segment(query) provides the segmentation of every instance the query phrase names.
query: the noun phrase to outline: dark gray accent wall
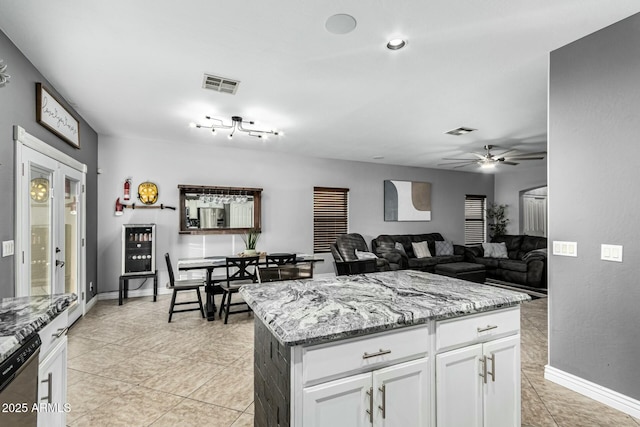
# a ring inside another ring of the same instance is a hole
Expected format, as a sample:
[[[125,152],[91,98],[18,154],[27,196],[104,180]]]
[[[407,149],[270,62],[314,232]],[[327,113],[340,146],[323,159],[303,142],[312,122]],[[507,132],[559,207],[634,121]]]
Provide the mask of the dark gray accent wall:
[[[42,82],[61,100],[66,108],[73,111],[56,90],[4,34],[0,30],[0,57],[7,66],[6,72],[11,75],[10,82],[0,89],[0,200],[0,241],[15,240],[15,175],[14,171],[15,153],[15,143],[13,139],[13,126],[18,125],[34,136],[83,163],[88,166],[86,199],[87,205],[87,300],[91,298],[88,288],[90,282],[97,283],[97,174],[98,138],[96,132],[76,113],[81,122],[80,131],[81,149],[75,149],[36,122],[36,82]],[[14,256],[0,257],[0,298],[15,296],[15,281]]]
[[[640,13],[552,52],[550,60],[549,161],[549,240],[572,241],[578,242],[577,257],[549,256],[549,361],[551,366],[635,399],[640,399],[640,370],[637,365],[640,352],[640,225],[637,219],[640,203],[638,187],[639,179],[640,145],[638,138],[640,127]],[[623,263],[600,260],[600,244],[623,245]]]

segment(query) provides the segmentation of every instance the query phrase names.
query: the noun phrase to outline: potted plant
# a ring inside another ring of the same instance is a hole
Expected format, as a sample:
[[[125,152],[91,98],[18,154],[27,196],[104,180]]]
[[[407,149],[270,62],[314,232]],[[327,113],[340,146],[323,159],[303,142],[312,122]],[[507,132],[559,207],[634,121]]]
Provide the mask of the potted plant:
[[[256,255],[256,245],[260,237],[261,230],[253,228],[247,231],[245,235],[242,236],[245,246],[244,254],[249,255]]]
[[[502,236],[507,234],[507,225],[510,220],[506,216],[506,209],[509,205],[500,205],[496,203],[491,203],[486,210],[486,217],[490,221],[488,225],[490,230],[490,234],[492,239],[496,237]]]

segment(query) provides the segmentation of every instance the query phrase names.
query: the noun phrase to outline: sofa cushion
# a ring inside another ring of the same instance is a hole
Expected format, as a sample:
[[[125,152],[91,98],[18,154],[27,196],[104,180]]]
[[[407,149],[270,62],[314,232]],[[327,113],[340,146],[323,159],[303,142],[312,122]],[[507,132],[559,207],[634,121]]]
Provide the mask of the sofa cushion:
[[[395,242],[394,249],[398,251],[403,255],[407,256],[406,250],[401,242]]]
[[[438,261],[436,257],[431,257],[429,258],[410,258],[408,261],[409,268],[414,269],[424,269],[425,267],[434,266],[438,263]]]
[[[505,242],[507,249],[509,259],[518,259],[521,244],[524,237],[523,235],[504,235],[492,238],[492,242],[498,243]]]
[[[526,235],[523,238],[519,251],[518,255],[518,259],[522,259],[528,253],[534,250],[543,249],[547,248],[547,237],[532,236]]]
[[[453,255],[454,253],[454,248],[452,242],[446,241],[435,241],[435,255],[438,256],[444,256]]]
[[[480,258],[475,258],[474,262],[477,263],[485,265],[488,268],[496,269],[498,267],[500,259],[492,258],[478,257]]]
[[[464,260],[464,255],[449,255],[447,256],[438,256],[434,257],[438,265],[442,264],[451,263],[463,262]]]
[[[483,248],[484,252],[484,257],[491,258],[509,258],[507,252],[507,248],[506,243],[503,242],[499,243],[482,243]]]
[[[513,271],[521,272],[526,273],[528,267],[526,262],[518,260],[504,259],[500,259],[498,263],[498,268]]]
[[[418,258],[426,258],[431,257],[431,253],[428,246],[428,242],[426,241],[422,241],[424,242],[412,242],[413,251],[417,259]]]

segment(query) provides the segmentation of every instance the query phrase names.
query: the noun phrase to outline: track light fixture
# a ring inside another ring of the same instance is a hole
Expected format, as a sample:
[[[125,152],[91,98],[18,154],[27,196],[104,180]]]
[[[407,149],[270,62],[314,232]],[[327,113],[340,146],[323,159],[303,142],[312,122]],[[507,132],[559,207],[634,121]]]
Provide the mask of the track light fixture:
[[[281,132],[270,130],[251,129],[243,127],[245,124],[250,125],[254,125],[255,121],[248,121],[239,116],[232,116],[230,125],[225,124],[223,120],[208,116],[204,117],[211,122],[209,123],[211,124],[205,125],[194,123],[189,124],[191,127],[200,128],[211,129],[211,132],[215,134],[216,129],[227,129],[232,130],[228,136],[229,139],[232,139],[236,131],[244,132],[251,136],[259,138],[263,138],[263,136],[272,135],[278,136]]]

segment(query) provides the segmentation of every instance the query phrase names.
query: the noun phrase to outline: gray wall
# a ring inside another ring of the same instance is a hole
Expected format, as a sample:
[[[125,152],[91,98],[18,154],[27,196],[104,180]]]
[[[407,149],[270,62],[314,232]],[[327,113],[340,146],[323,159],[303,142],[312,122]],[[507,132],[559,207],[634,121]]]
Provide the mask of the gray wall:
[[[637,220],[640,204],[637,188],[640,151],[638,132],[640,125],[640,15],[636,15],[552,52],[550,66],[549,155],[549,219],[551,240],[574,241],[578,243],[577,258],[551,256],[549,260],[549,313],[550,319],[549,342],[549,358],[551,366],[613,390],[635,399],[640,399],[640,370],[637,365],[640,352],[640,288],[639,284],[640,226]],[[624,245],[623,263],[600,261],[600,244]]]
[[[521,191],[543,186],[547,186],[547,165],[538,167],[532,167],[520,170],[516,172],[505,172],[496,174],[495,181],[495,201],[499,204],[508,204],[507,215],[510,221],[507,227],[508,234],[520,234],[520,203],[519,196]]]
[[[215,139],[203,143],[190,140],[168,142],[101,137],[99,151],[101,173],[99,177],[99,263],[100,293],[117,290],[120,267],[122,225],[128,223],[157,223],[157,249],[162,287],[167,277],[162,253],[169,252],[174,262],[181,257],[224,255],[239,252],[244,249],[240,236],[226,235],[193,236],[178,234],[178,212],[167,210],[125,210],[124,216],[114,217],[115,199],[121,196],[124,178],[132,176],[134,189],[141,181],[150,180],[158,184],[161,203],[175,206],[178,202],[178,184],[210,185],[263,188],[262,235],[257,249],[268,252],[289,251],[313,253],[313,186],[346,187],[350,189],[349,229],[363,234],[368,243],[379,234],[440,232],[446,238],[460,244],[464,244],[464,200],[466,194],[484,194],[493,201],[494,177],[490,175],[311,158],[263,150],[246,150],[216,147]],[[432,182],[432,222],[385,222],[383,212],[383,183],[385,179],[424,181]],[[318,266],[318,272],[333,272],[333,264],[329,254],[326,262]],[[256,139],[255,144],[270,144],[260,141]]]
[[[97,274],[97,183],[96,170],[98,150],[97,143],[97,135],[83,119],[80,126],[81,149],[77,150],[63,141],[36,122],[35,117],[36,82],[42,82],[55,94],[55,87],[47,81],[4,34],[0,30],[0,57],[7,66],[7,73],[11,75],[10,83],[0,89],[0,196],[2,200],[0,204],[0,240],[15,240],[15,179],[14,175],[15,145],[13,138],[13,126],[18,125],[26,129],[26,131],[57,149],[86,164],[88,168],[87,179],[87,299],[89,299],[88,285],[90,281],[96,282]],[[14,256],[0,257],[0,297],[10,297],[15,295],[15,285]],[[56,93],[57,98],[64,100]],[[66,108],[73,110],[65,103]]]

